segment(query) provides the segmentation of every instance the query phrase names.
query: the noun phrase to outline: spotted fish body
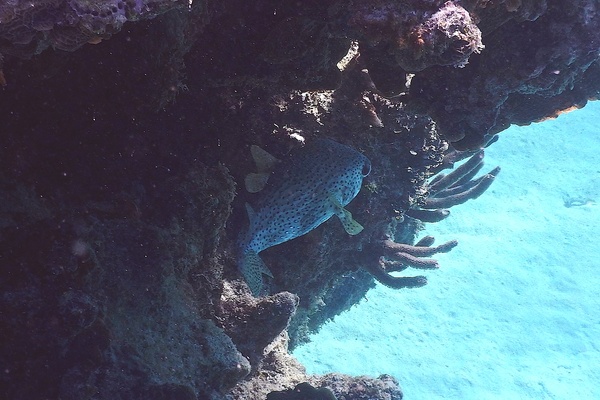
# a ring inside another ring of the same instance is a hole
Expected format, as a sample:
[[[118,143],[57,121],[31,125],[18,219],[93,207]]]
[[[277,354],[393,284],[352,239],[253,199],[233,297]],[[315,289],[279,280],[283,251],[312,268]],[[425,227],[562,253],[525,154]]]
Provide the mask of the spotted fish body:
[[[247,204],[250,226],[240,240],[240,252],[239,267],[254,294],[259,295],[263,290],[262,274],[273,276],[257,254],[263,250],[306,234],[336,214],[349,234],[357,234],[363,229],[344,208],[358,193],[361,187],[363,178],[370,172],[371,164],[368,158],[352,148],[328,139],[318,139],[294,153],[286,165],[275,171],[261,195],[256,212]]]

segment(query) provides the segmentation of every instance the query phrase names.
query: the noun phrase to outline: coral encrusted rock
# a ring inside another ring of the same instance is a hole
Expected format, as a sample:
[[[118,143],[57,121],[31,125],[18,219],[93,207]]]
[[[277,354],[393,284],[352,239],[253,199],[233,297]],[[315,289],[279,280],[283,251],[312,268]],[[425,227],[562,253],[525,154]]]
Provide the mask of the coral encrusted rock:
[[[67,0],[15,0],[2,2],[0,6],[0,53],[12,54],[27,57],[40,53],[48,47],[60,50],[74,51],[86,43],[96,44],[120,31],[125,22],[153,18],[175,7],[186,7],[189,2],[180,0]]]

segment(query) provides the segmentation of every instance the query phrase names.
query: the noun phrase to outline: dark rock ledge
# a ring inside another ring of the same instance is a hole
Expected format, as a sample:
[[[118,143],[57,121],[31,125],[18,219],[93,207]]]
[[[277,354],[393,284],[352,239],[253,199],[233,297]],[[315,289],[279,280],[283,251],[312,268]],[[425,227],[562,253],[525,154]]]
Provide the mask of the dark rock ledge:
[[[390,377],[309,376],[289,352],[328,320],[359,301],[377,280],[398,288],[423,286],[427,279],[405,270],[400,281],[389,272],[408,268],[436,269],[433,253],[452,249],[454,242],[433,247],[431,238],[416,239],[421,226],[445,218],[451,205],[482,195],[499,171],[495,168],[479,179],[463,169],[447,172],[457,161],[469,157],[473,172],[482,168],[483,147],[491,145],[505,127],[547,119],[597,98],[600,85],[600,17],[597,0],[483,0],[319,1],[13,0],[0,2],[0,399],[259,399],[296,398],[304,394],[342,399],[401,399],[400,384]],[[252,298],[236,269],[235,239],[245,225],[244,202],[253,200],[240,184],[252,167],[248,146],[257,144],[283,159],[296,147],[300,136],[308,140],[324,135],[357,148],[372,160],[372,171],[349,209],[366,230],[350,239],[333,220],[304,236],[261,253],[274,274],[269,297]],[[337,65],[351,48],[342,72]]]

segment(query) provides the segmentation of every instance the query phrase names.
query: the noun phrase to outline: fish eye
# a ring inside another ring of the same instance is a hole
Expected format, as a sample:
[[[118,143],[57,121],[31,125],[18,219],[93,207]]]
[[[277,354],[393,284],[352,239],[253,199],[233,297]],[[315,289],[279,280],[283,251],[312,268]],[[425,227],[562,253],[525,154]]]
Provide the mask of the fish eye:
[[[362,167],[362,171],[361,172],[363,177],[364,177],[368,176],[371,170],[371,164],[369,160],[366,160]]]

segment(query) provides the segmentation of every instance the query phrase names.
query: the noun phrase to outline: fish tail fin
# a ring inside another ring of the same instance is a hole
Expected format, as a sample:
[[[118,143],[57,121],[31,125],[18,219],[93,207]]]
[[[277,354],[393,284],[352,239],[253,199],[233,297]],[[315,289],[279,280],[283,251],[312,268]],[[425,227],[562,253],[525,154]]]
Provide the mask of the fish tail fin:
[[[263,280],[262,275],[264,274],[273,277],[273,276],[260,257],[255,251],[250,250],[244,253],[240,262],[239,265],[240,270],[252,292],[256,296],[262,295],[263,290]]]

